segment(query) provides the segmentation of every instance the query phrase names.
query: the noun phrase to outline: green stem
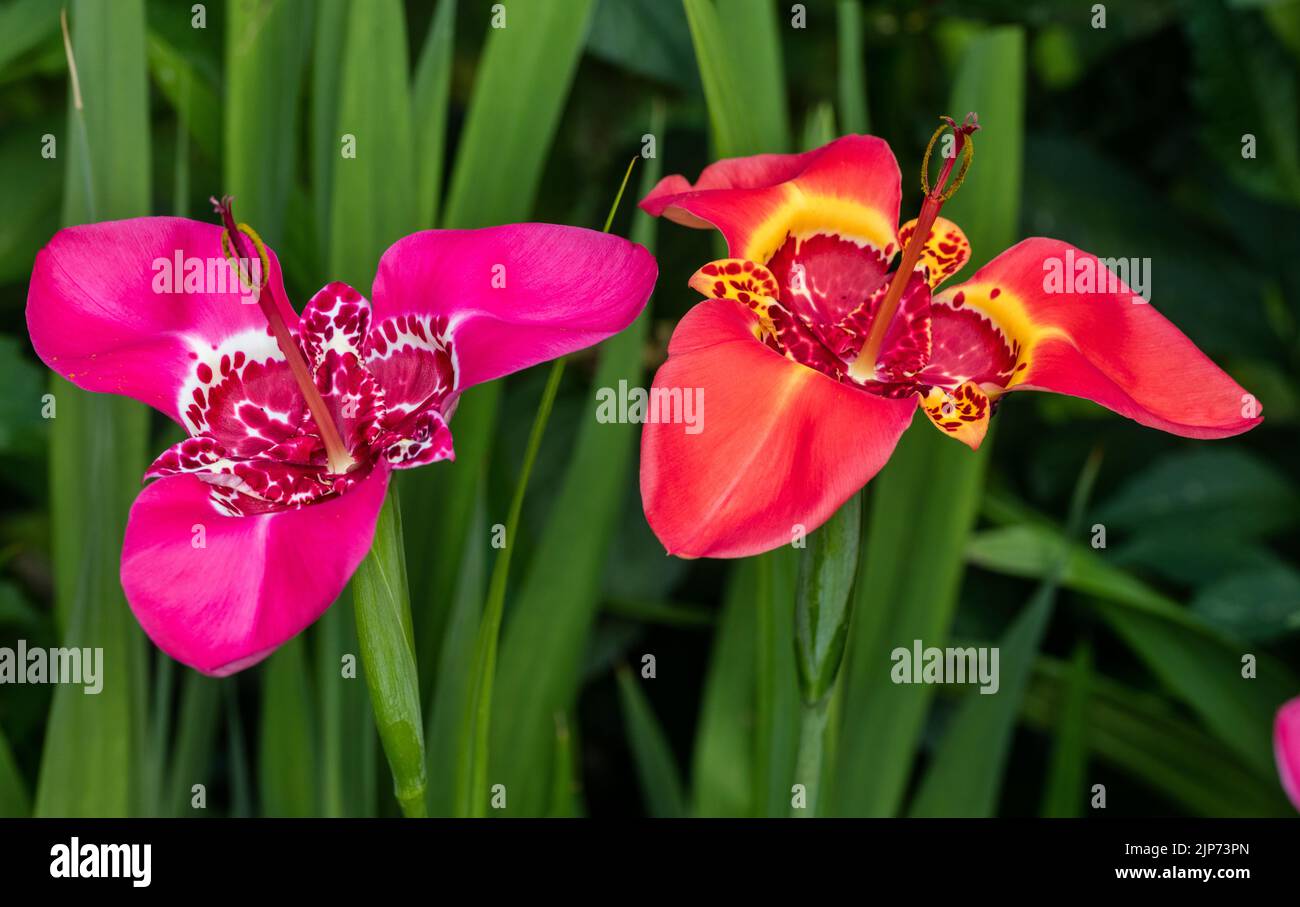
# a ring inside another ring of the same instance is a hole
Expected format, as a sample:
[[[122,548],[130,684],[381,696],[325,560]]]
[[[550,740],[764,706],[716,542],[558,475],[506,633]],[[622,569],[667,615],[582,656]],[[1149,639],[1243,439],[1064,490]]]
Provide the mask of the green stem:
[[[821,790],[828,711],[830,697],[828,696],[816,703],[804,702],[801,711],[801,729],[795,769],[795,781],[805,786],[805,804],[803,809],[791,808],[792,817],[816,817],[818,813],[818,801]]]
[[[858,552],[861,534],[862,493],[852,496],[809,540],[800,562],[795,613],[796,660],[803,703],[800,741],[796,765],[796,782],[804,785],[806,800],[804,808],[790,810],[794,816],[816,816],[824,764],[824,751],[829,704],[839,675],[852,609],[852,593],[859,561]]]
[[[353,577],[353,592],[359,645],[379,735],[393,775],[395,794],[406,817],[424,817],[427,813],[425,801],[426,788],[425,755],[412,622],[407,587],[400,513],[396,491],[391,491],[386,498],[377,521],[372,547]]]

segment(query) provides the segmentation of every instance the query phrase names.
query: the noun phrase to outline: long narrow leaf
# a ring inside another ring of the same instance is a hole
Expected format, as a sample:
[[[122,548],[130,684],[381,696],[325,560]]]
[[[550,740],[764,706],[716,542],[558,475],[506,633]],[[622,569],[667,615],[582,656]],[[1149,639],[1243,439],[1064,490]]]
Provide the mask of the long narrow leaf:
[[[552,777],[551,806],[548,815],[552,818],[575,818],[581,814],[580,789],[578,778],[578,765],[575,752],[576,745],[568,717],[561,713],[555,716],[555,747],[556,753]]]
[[[532,209],[545,163],[582,49],[594,0],[574,0],[564,3],[508,4],[506,27],[491,29],[477,72],[442,215],[444,227],[469,228],[524,220]],[[462,396],[453,425],[457,459],[436,470],[411,470],[398,485],[403,496],[429,506],[408,508],[411,544],[420,544],[409,560],[423,560],[436,549],[428,590],[415,587],[416,601],[417,655],[428,684],[441,652],[440,629],[446,619],[420,619],[422,609],[436,608],[444,615],[453,594],[475,502],[487,459],[501,391],[500,381],[471,389]]]
[[[603,424],[591,417],[584,419],[573,448],[570,463],[538,545],[528,565],[502,645],[499,687],[501,710],[493,731],[494,770],[515,793],[510,812],[534,815],[545,809],[539,783],[546,775],[553,738],[553,714],[571,709],[577,693],[582,654],[598,607],[603,568],[624,499],[639,426],[628,424]],[[634,323],[600,346],[600,358],[585,412],[595,414],[601,390],[642,384],[642,350],[652,320],[649,304]],[[654,250],[655,220],[638,211],[630,238]],[[637,193],[645,194],[658,178],[658,160],[646,161]],[[662,134],[663,117],[652,119],[651,130]]]
[[[1075,543],[1070,549],[1070,559],[1062,582],[1099,599],[1093,607],[1168,688],[1185,701],[1229,746],[1233,747],[1258,770],[1269,770],[1272,758],[1269,748],[1272,714],[1300,685],[1295,673],[1268,654],[1233,640],[1208,625],[1195,612],[1182,608],[1119,569],[1108,566],[1092,549]],[[971,540],[972,561],[990,569],[1021,576],[1040,576],[1045,571],[1043,547],[1061,544],[1059,533],[1042,525],[989,530]],[[1246,677],[1244,659],[1249,654],[1256,664],[1256,677]]]
[[[25,818],[31,814],[31,801],[27,786],[15,761],[2,729],[0,729],[0,818]]]
[[[788,5],[771,0],[715,0],[718,17],[725,24],[726,48],[741,110],[751,118],[756,138],[765,151],[786,151],[790,145],[789,117],[785,95],[786,90],[781,35],[789,32],[791,12]]]
[[[360,651],[355,618],[345,595],[329,609],[314,628],[314,635],[319,716],[320,800],[322,814],[327,817],[375,815],[377,807],[377,794],[374,782],[378,746],[369,696],[361,676]]]
[[[484,507],[480,491],[470,528],[470,537],[484,541],[466,546],[457,586],[442,639],[442,652],[431,697],[425,734],[428,760],[430,815],[449,816],[455,811],[455,779],[460,729],[466,721],[475,639],[480,622],[487,581],[487,537]]]
[[[304,641],[300,636],[281,647],[262,669],[264,694],[259,736],[258,767],[262,814],[269,817],[306,817],[316,814],[317,792],[314,732],[311,721],[312,711]]]
[[[1118,682],[1094,674],[1085,711],[1085,735],[1091,752],[1098,758],[1189,809],[1193,814],[1214,817],[1295,815],[1281,791],[1274,772],[1262,777],[1250,770],[1230,748],[1179,715],[1163,701]],[[1061,663],[1041,658],[1025,700],[1024,715],[1029,725],[1044,729],[1054,726],[1062,711],[1067,694],[1067,670]],[[1091,785],[1079,794],[1092,801]]]
[[[641,783],[642,794],[649,814],[657,818],[681,818],[685,812],[684,798],[681,784],[669,744],[644,692],[638,685],[639,681],[626,666],[616,672],[625,729]]]
[[[456,0],[440,0],[419,58],[412,87],[413,129],[415,160],[416,222],[422,228],[433,227],[439,213],[447,136],[447,123],[454,42]]]
[[[564,359],[558,359],[552,367],[535,418],[505,524],[505,545],[498,553],[488,588],[488,593],[476,640],[467,708],[459,737],[460,744],[457,762],[456,808],[458,817],[486,815],[487,786],[493,693],[496,677],[500,634],[511,556],[517,542],[519,522],[527,486],[563,373]]]
[[[317,0],[311,64],[311,93],[309,117],[310,159],[312,179],[312,202],[315,223],[317,247],[322,260],[326,258],[331,240],[330,216],[334,186],[334,169],[342,154],[342,138],[337,128],[339,108],[339,92],[342,70],[340,65],[347,33],[350,0]]]
[[[863,47],[863,24],[860,0],[839,0],[837,7],[837,16],[839,103],[840,118],[845,132],[855,134],[867,133],[869,126],[864,52]]]
[[[1062,541],[1055,552],[1052,564],[1026,609],[1016,618],[996,648],[1000,658],[992,673],[996,688],[981,687],[978,695],[967,697],[958,710],[924,778],[911,808],[912,816],[991,817],[995,812],[1021,701],[1051,615],[1057,591],[1068,556],[1068,546]],[[1067,538],[1077,534],[1100,467],[1100,451],[1089,456],[1078,479],[1067,521]]]
[[[188,136],[192,136],[200,148],[214,159],[220,152],[221,105],[215,87],[205,80],[181,52],[156,33],[148,34],[148,55],[149,69],[154,82],[176,111],[180,123]]]
[[[780,816],[788,814],[801,729],[801,710],[795,640],[795,602],[798,566],[795,548],[785,547],[758,557],[758,590],[752,605],[756,612],[755,669],[756,690],[754,743],[755,747],[754,796],[755,812],[761,816]]]
[[[592,0],[573,0],[565,3],[516,4],[508,7],[506,27],[491,29],[477,74],[449,191],[443,220],[450,227],[476,227],[505,222],[531,209],[542,170],[578,60],[593,4]]]
[[[1089,643],[1083,642],[1077,648],[1064,683],[1064,694],[1056,729],[1056,738],[1049,767],[1041,813],[1046,817],[1074,818],[1082,814],[1089,745],[1086,726],[1090,679],[1092,674],[1092,651]]]
[[[996,647],[999,652],[999,686],[988,695],[984,689],[967,696],[955,716],[911,806],[910,815],[925,817],[989,817],[994,814],[1015,721],[1034,659],[1051,614],[1056,588],[1055,582],[1043,584]]]
[[[330,274],[367,294],[383,250],[416,227],[416,203],[410,187],[414,182],[410,94],[408,85],[407,34],[401,0],[371,0],[351,3],[346,27],[334,144],[338,155],[333,164],[328,259]]]
[[[269,245],[276,246],[285,236],[285,212],[294,178],[299,94],[311,28],[312,7],[303,0],[231,0],[227,10],[225,119],[223,124],[225,193],[236,197],[238,219],[252,225]]]
[[[1099,610],[1108,623],[1168,688],[1200,715],[1210,729],[1261,775],[1275,770],[1271,728],[1277,709],[1300,689],[1296,676],[1264,653],[1218,638],[1213,634],[1171,625],[1152,616],[1104,603]],[[1256,666],[1248,674],[1247,658]]]
[[[221,681],[188,670],[184,675],[177,714],[178,724],[175,743],[168,771],[167,797],[162,801],[167,815],[176,816],[194,815],[193,807],[194,785],[201,784],[209,791],[211,787],[209,773],[220,715]]]
[[[740,562],[731,574],[710,656],[695,738],[691,782],[693,815],[704,817],[740,817],[752,815],[754,808],[754,738],[756,613],[754,603],[757,591],[757,561],[752,559]]]
[[[709,111],[714,146],[719,157],[726,157],[758,152],[763,143],[756,123],[745,108],[739,75],[731,65],[730,39],[711,0],[682,0],[687,16],[701,79]],[[761,149],[771,151],[784,150],[779,147]]]
[[[136,809],[143,791],[144,671],[143,638],[121,593],[118,566],[125,518],[145,464],[146,409],[135,401],[85,393],[58,379],[53,387],[58,407],[50,435],[50,470],[56,612],[64,631],[64,645],[103,649],[103,689],[90,697],[78,686],[60,685],[53,695],[36,795],[35,813],[42,816],[125,815]],[[67,164],[63,218],[67,224],[148,214],[150,157],[143,2],[127,0],[110,8],[103,4],[78,1],[71,10],[71,56],[75,58],[77,79],[69,93],[69,134]]]

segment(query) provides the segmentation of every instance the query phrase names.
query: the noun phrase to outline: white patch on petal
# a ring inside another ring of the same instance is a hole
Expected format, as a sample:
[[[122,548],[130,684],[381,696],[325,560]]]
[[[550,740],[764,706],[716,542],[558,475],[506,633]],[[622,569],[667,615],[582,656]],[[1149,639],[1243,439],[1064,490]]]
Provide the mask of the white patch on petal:
[[[177,400],[177,407],[184,425],[191,435],[201,434],[209,429],[206,417],[210,390],[229,379],[230,374],[241,376],[250,362],[286,361],[276,341],[265,329],[250,329],[227,337],[214,349],[211,344],[193,336],[186,336],[186,344],[197,357],[189,360],[185,381],[181,385]],[[195,390],[202,390],[204,402],[196,419],[194,414]],[[289,420],[290,414],[267,410],[269,416],[282,420]],[[228,356],[229,373],[223,374],[222,363]],[[207,366],[206,372],[199,366]],[[239,358],[239,366],[234,365]]]

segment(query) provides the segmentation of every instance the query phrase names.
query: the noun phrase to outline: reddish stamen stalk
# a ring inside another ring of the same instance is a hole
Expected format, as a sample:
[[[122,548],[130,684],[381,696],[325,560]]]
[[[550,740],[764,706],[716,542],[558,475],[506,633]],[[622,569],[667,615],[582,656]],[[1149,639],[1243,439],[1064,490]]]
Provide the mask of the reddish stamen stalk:
[[[289,330],[281,313],[269,273],[263,273],[257,303],[267,321],[275,338],[306,401],[325,448],[331,473],[344,474],[355,464],[314,381],[306,360]],[[234,220],[231,199],[227,196],[219,202],[213,200],[216,211],[220,215],[236,261],[231,264],[239,270],[239,263],[260,260],[260,250],[250,248],[251,242]]]
[[[947,157],[933,190],[928,188],[928,173],[922,172],[923,185],[928,189],[912,236],[903,252],[899,266],[894,273],[886,295],[873,321],[865,343],[850,368],[850,375],[860,380],[874,379],[876,363],[886,334],[899,306],[903,294],[930,235],[934,223],[943,205],[956,189],[965,172],[959,173],[958,182],[944,192],[958,158],[963,152],[968,136],[979,128],[974,114],[969,114],[965,122],[959,126],[950,118],[945,118],[953,131],[955,141],[952,155]],[[941,126],[930,142],[930,149],[943,131]],[[927,148],[926,159],[927,166],[931,151]]]

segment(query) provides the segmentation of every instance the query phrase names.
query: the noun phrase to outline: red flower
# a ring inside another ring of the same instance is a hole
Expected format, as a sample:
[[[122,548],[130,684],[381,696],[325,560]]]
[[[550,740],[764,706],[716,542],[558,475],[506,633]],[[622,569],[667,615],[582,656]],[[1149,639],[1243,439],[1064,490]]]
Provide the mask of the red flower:
[[[1003,394],[1013,390],[1043,390],[1087,398],[1142,424],[1186,437],[1219,438],[1244,432],[1260,422],[1260,405],[1177,329],[1094,256],[1052,238],[1028,238],[992,260],[965,283],[938,291],[971,257],[963,230],[937,213],[964,174],[964,166],[944,189],[976,126],[951,124],[958,141],[918,219],[897,227],[901,192],[898,163],[885,141],[871,136],[846,136],[811,152],[722,160],[705,169],[694,186],[678,175],[666,177],[641,203],[642,209],[689,226],[721,230],[731,256],[698,269],[689,283],[707,297],[678,324],[654,387],[695,392],[708,406],[703,430],[660,421],[646,424],[642,440],[641,489],[648,522],[671,554],[738,558],[788,544],[797,528],[812,531],[884,466],[919,403],[934,426],[976,449]]]

